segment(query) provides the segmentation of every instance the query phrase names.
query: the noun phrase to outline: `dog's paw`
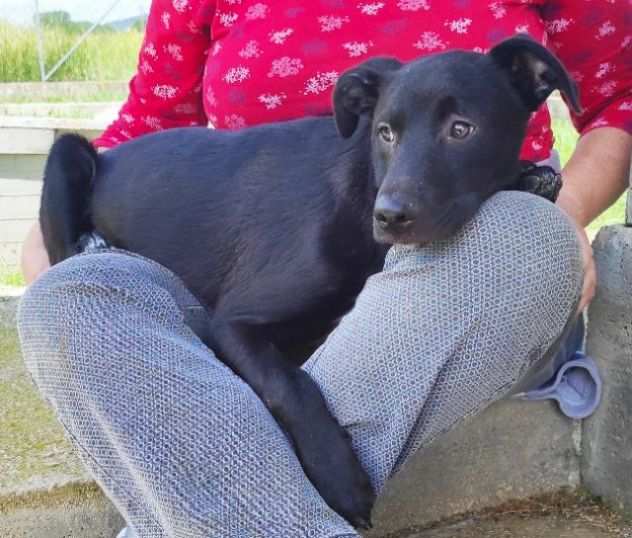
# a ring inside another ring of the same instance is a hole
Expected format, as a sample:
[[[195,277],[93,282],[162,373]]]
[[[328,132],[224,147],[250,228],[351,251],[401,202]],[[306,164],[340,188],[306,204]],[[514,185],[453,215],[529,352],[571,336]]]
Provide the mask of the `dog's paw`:
[[[545,198],[552,202],[556,201],[562,186],[562,175],[549,166],[538,166],[532,163],[529,163],[524,166],[515,188],[522,191],[531,193]]]
[[[305,472],[327,504],[356,528],[367,529],[371,527],[371,513],[375,500],[375,495],[369,477],[358,460],[351,446],[349,436],[344,429],[338,426],[334,429],[329,424],[326,428],[313,430],[325,435],[319,435],[319,440],[303,454],[301,459]]]

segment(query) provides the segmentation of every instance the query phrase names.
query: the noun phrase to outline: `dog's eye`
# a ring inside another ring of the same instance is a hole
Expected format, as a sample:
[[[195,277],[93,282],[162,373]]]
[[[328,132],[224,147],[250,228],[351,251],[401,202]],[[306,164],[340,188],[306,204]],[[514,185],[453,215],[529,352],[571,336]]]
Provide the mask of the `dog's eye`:
[[[378,133],[384,142],[391,144],[395,141],[395,135],[389,125],[385,124],[380,124],[378,127]]]
[[[470,135],[473,132],[474,128],[472,125],[463,121],[455,121],[452,125],[450,131],[450,137],[457,139],[464,139]]]

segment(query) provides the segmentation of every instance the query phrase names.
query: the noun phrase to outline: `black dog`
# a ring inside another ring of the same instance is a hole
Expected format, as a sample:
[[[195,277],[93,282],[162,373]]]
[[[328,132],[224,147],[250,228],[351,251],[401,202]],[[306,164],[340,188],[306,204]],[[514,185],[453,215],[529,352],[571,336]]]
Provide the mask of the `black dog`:
[[[500,44],[486,54],[457,51],[426,57],[405,65],[394,59],[374,58],[343,74],[334,89],[334,115],[261,126],[233,133],[199,128],[174,129],[133,140],[98,156],[88,142],[72,134],[59,139],[52,148],[46,168],[40,217],[47,250],[54,264],[76,253],[81,235],[95,230],[111,244],[152,258],[175,272],[208,308],[211,321],[205,343],[255,390],[292,439],[303,468],[328,504],[356,526],[367,526],[374,497],[369,480],[354,455],[345,432],[330,415],[321,394],[309,376],[286,359],[282,351],[323,337],[354,303],[368,276],[381,269],[388,243],[424,243],[454,234],[494,192],[514,186],[520,175],[519,153],[529,117],[556,87],[561,90],[575,109],[579,109],[576,90],[563,67],[545,48],[525,37],[515,37]]]

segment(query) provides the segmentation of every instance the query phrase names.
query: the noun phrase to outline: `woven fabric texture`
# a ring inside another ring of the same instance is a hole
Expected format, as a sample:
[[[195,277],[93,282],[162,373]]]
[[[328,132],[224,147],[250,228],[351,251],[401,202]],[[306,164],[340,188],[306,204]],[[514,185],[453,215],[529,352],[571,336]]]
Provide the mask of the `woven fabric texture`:
[[[103,249],[74,257],[52,268],[26,292],[19,309],[19,330],[25,361],[42,394],[49,401],[89,470],[141,538],[206,538],[347,537],[358,536],[339,515],[330,510],[304,475],[288,441],[257,396],[201,343],[191,328],[190,317],[201,310],[179,279],[156,263],[122,251]],[[369,279],[354,308],[304,366],[321,388],[333,413],[351,434],[353,444],[378,491],[413,452],[504,395],[526,369],[551,346],[575,310],[581,288],[581,261],[573,227],[551,203],[530,195],[512,192],[495,195],[456,237],[423,247],[393,247],[382,272]]]

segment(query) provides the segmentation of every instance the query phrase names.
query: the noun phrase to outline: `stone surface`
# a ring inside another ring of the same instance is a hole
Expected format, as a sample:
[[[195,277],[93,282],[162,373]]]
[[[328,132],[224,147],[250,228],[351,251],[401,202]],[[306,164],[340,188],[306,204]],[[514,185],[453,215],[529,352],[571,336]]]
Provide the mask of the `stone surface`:
[[[588,353],[598,361],[604,380],[604,391],[602,403],[596,414],[585,422],[583,443],[584,447],[583,474],[585,484],[594,494],[602,496],[609,503],[632,516],[632,412],[632,228],[613,226],[601,230],[593,244],[599,279],[597,295],[590,307],[587,346]]]
[[[530,517],[513,516],[482,521],[468,520],[456,524],[420,532],[414,532],[400,537],[407,538],[550,538],[628,538],[632,535],[618,529],[612,530],[600,520],[568,519],[558,515],[539,516],[535,515]]]
[[[66,537],[89,538],[112,538],[121,527],[122,520],[114,508],[89,478],[64,435],[51,410],[40,398],[22,364],[15,328],[11,326],[19,291],[9,296],[6,290],[0,290],[3,294],[0,302],[5,308],[0,311],[0,412],[0,538],[59,538]]]
[[[97,117],[105,111],[109,111],[113,108],[118,111],[122,103],[106,101],[107,102],[70,103],[66,102],[60,103],[39,103],[35,102],[21,103],[0,103],[0,116],[20,116],[53,117],[90,118]]]
[[[25,370],[20,355],[16,331],[12,328],[2,328],[0,332],[0,507],[3,499],[31,495],[36,492],[67,485],[86,482],[88,478],[70,445],[66,440],[61,426],[57,423],[51,410],[40,397]]]
[[[25,235],[37,218],[40,202],[40,197],[42,182],[38,181],[21,179],[0,179],[0,273],[14,271],[18,266],[23,242]]]
[[[528,402],[502,401],[493,405],[479,416],[460,426],[414,457],[388,485],[384,494],[378,502],[374,518],[375,530],[369,535],[374,537],[418,525],[423,525],[455,515],[500,505],[510,500],[526,498],[567,488],[573,489],[579,485],[579,463],[578,452],[580,441],[579,424],[562,416],[551,402]]]
[[[17,347],[15,343],[15,326],[16,314],[19,300],[23,292],[23,288],[0,285],[0,345],[0,349],[4,349],[7,345],[17,353]],[[0,354],[3,360],[7,360],[4,355]]]
[[[94,82],[90,81],[82,82],[54,82],[48,81],[44,83],[40,82],[6,83],[0,84],[0,101],[9,102],[16,100],[22,101],[26,94],[33,101],[64,98],[65,101],[77,100],[78,101],[84,100],[88,96],[92,96],[104,93],[113,93],[118,94],[122,97],[128,92],[128,83],[125,81],[108,81]]]
[[[0,501],[0,537],[5,538],[114,538],[124,525],[124,521],[113,506],[94,485],[80,485],[53,490],[45,495],[33,495],[16,499],[9,503]]]

